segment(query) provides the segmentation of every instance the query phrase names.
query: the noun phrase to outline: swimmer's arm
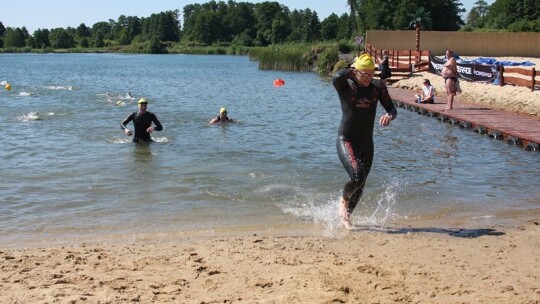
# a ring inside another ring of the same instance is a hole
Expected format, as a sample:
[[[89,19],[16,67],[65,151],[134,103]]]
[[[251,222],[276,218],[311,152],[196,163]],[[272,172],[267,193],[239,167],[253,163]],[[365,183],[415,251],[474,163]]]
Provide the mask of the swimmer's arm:
[[[120,126],[122,130],[126,131],[126,125],[131,121],[132,121],[135,114],[136,113],[132,113],[122,121]]]
[[[382,105],[386,111],[388,116],[392,119],[391,120],[395,119],[397,115],[397,111],[391,98],[388,93],[388,89],[383,89],[380,94],[379,99]]]
[[[157,131],[161,131],[163,130],[163,126],[162,125],[155,114],[154,114],[152,118],[153,123],[154,121],[155,127],[152,128]]]
[[[347,68],[341,70],[337,72],[333,78],[332,83],[335,88],[337,91],[341,91],[348,87],[349,85],[347,80],[353,76],[353,69],[349,68]]]

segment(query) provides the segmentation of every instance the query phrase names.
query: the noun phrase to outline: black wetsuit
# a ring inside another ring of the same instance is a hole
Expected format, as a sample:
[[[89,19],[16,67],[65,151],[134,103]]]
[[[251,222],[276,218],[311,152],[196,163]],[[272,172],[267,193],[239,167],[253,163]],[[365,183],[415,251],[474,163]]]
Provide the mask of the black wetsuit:
[[[393,120],[397,115],[397,111],[388,93],[386,86],[379,80],[372,79],[368,87],[359,87],[349,74],[350,69],[345,69],[336,73],[332,81],[335,88],[338,93],[342,110],[342,119],[339,128],[337,142],[336,144],[339,157],[350,178],[343,190],[343,198],[349,202],[348,212],[351,214],[362,194],[364,186],[372,164],[374,150],[373,139],[373,133],[376,114],[377,101],[380,101],[388,114],[392,115]]]
[[[232,122],[232,118],[231,120],[228,116],[225,116],[223,120],[223,122]],[[221,122],[221,117],[219,116],[217,116],[217,120],[216,123],[219,122]]]
[[[163,128],[160,122],[157,118],[155,114],[147,111],[143,114],[139,112],[134,112],[130,114],[127,118],[122,121],[121,126],[122,130],[125,130],[127,124],[131,121],[133,121],[134,127],[134,133],[133,142],[138,142],[142,141],[147,142],[151,142],[152,140],[149,133],[145,130],[151,126],[153,121],[155,127],[153,128],[157,131],[161,131]]]

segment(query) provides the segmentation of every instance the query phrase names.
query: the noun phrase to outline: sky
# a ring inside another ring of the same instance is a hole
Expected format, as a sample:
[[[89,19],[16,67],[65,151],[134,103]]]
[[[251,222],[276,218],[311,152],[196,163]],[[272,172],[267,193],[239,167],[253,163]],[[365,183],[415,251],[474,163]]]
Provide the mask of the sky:
[[[152,14],[178,9],[181,13],[184,6],[197,3],[202,4],[211,0],[156,0],[152,1],[144,0],[93,0],[89,1],[79,0],[6,0],[0,7],[0,22],[6,27],[21,28],[25,26],[30,34],[39,28],[44,29],[77,27],[82,23],[89,27],[98,22],[111,20],[117,20],[120,15],[143,17],[148,17]],[[316,12],[321,21],[333,13],[340,15],[349,11],[346,0],[275,0],[292,10],[309,8]],[[469,11],[477,0],[460,0],[465,9]],[[235,0],[235,2],[246,2],[259,3],[265,1]],[[492,4],[495,0],[487,0],[488,5]]]

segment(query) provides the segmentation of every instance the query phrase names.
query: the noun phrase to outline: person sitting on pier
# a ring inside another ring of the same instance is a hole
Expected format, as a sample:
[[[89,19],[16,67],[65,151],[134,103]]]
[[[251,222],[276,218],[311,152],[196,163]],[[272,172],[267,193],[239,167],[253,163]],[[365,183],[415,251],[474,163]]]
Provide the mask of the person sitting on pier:
[[[423,84],[422,93],[420,94],[415,94],[415,102],[417,103],[434,104],[435,89],[434,88],[430,83],[429,79],[424,79]]]

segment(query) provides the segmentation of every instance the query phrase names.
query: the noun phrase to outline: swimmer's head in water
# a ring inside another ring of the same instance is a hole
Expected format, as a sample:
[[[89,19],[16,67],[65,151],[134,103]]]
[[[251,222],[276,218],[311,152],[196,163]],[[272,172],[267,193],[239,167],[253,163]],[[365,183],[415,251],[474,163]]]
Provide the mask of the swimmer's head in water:
[[[227,113],[227,109],[224,107],[223,106],[220,110],[220,114],[226,113],[225,114]]]
[[[353,65],[354,68],[357,69],[365,70],[366,69],[374,69],[375,67],[374,61],[373,61],[372,57],[367,54],[361,54],[356,60]]]

